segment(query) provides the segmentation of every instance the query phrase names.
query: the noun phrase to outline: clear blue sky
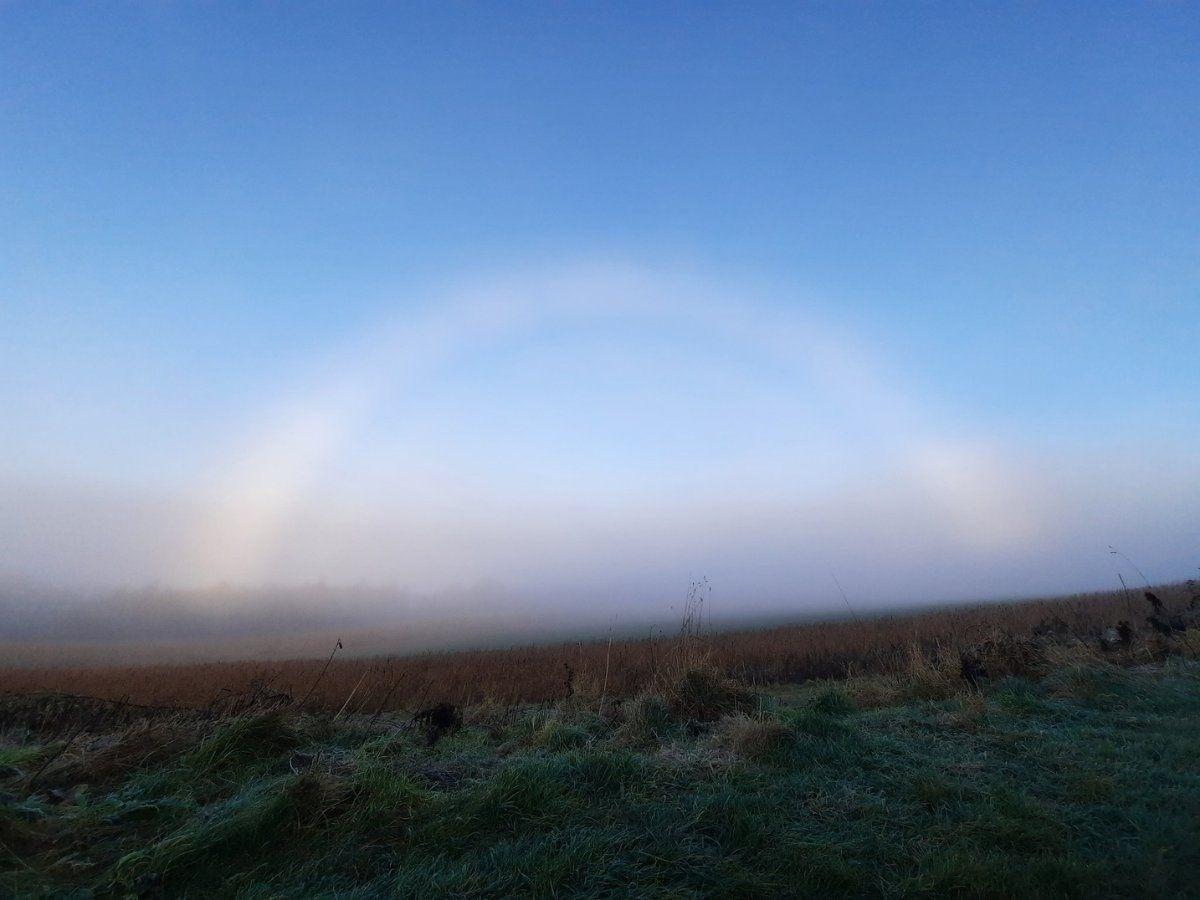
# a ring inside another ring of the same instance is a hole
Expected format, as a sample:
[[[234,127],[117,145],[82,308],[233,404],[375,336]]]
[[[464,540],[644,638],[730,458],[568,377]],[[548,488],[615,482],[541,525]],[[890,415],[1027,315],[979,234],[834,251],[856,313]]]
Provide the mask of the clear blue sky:
[[[1200,14],[1197,4],[7,4],[0,7],[0,338],[0,477],[22,493],[22,519],[73,508],[60,492],[193,490],[238,430],[299,390],[378,324],[434,312],[451,284],[600,261],[677,283],[680,271],[775,314],[793,307],[878,353],[937,416],[1071,472],[1076,458],[1107,472],[1153,472],[1151,496],[1187,496],[1193,469],[1179,466],[1200,435]],[[687,333],[678,316],[671,323],[526,328],[481,355],[442,360],[408,403],[407,432],[375,412],[341,438],[323,477],[407,450],[456,485],[501,481],[524,461],[556,484],[576,467],[655,506],[644,486],[667,471],[711,471],[723,457],[785,479],[757,450],[796,436],[768,429],[739,445],[748,423],[765,420],[791,382]],[[27,537],[9,569],[62,561],[62,527],[47,524],[42,545]],[[1198,534],[1182,534],[1161,565],[1179,575]],[[832,442],[807,449],[822,460],[858,451]],[[112,573],[87,563],[78,572],[142,578],[134,563]],[[652,428],[665,405],[677,419],[665,431]],[[684,438],[689,421],[713,441]]]

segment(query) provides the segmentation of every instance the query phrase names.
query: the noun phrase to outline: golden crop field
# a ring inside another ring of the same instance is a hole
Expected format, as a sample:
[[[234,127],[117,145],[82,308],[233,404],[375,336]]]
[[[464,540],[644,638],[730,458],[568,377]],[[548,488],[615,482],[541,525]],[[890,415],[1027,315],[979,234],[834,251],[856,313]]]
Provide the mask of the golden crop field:
[[[851,674],[886,673],[906,664],[915,648],[929,655],[951,655],[997,632],[1025,635],[1049,629],[1095,643],[1102,630],[1126,619],[1136,631],[1147,631],[1144,617],[1150,610],[1141,593],[1114,591],[1037,600],[945,608],[903,615],[877,616],[736,631],[694,633],[637,639],[596,640],[496,649],[395,656],[353,657],[353,645],[320,658],[138,665],[38,666],[0,668],[0,690],[15,693],[58,691],[140,704],[201,707],[253,692],[287,694],[311,708],[363,713],[414,709],[431,702],[473,703],[490,700],[502,703],[541,702],[561,698],[571,691],[627,698],[643,689],[654,675],[659,661],[677,652],[681,639],[702,650],[708,662],[752,684],[786,683]],[[1169,605],[1187,604],[1191,596],[1187,586],[1155,588]]]

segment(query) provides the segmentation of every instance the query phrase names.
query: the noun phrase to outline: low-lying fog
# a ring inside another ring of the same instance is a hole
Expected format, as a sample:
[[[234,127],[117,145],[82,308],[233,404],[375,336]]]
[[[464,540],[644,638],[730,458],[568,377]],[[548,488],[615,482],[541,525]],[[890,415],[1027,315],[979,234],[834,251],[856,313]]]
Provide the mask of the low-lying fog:
[[[885,483],[808,498],[766,497],[740,502],[674,497],[640,509],[583,507],[542,511],[454,509],[408,511],[375,507],[297,505],[258,566],[262,582],[221,584],[200,577],[182,587],[171,580],[197,526],[186,503],[111,492],[4,488],[0,492],[0,539],[13,574],[0,581],[0,642],[227,642],[239,638],[384,628],[372,641],[355,641],[354,651],[379,652],[489,644],[670,626],[691,581],[707,576],[712,587],[707,609],[714,620],[808,617],[846,612],[838,582],[858,612],[938,602],[1052,594],[1116,586],[1118,570],[1134,585],[1141,580],[1134,563],[1153,581],[1192,577],[1200,497],[1145,477],[1135,490],[1113,491],[1114,469],[1044,473],[1040,481],[1011,481],[1002,499],[1013,519],[1007,532],[973,531],[962,509],[947,508],[939,497]],[[280,654],[324,651],[294,642],[281,644]],[[1110,553],[1110,542],[1133,561]],[[244,645],[263,656],[263,643]],[[979,499],[981,514],[996,514]]]

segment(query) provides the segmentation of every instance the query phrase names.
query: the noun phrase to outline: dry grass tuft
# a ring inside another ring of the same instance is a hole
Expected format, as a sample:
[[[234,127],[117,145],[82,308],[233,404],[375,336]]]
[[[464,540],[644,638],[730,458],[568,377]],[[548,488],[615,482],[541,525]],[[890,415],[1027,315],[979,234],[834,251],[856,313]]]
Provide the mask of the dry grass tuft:
[[[915,646],[910,648],[892,673],[882,676],[861,676],[848,679],[845,686],[848,695],[856,705],[865,708],[885,707],[913,701],[935,701],[948,699],[974,689],[963,678],[959,662],[944,655],[931,655]]]
[[[743,714],[723,717],[714,728],[713,736],[718,745],[731,751],[741,758],[752,762],[763,763],[777,762],[795,746],[795,734],[793,730],[777,720],[756,718]]]
[[[673,724],[671,705],[660,695],[648,691],[625,701],[620,708],[620,718],[622,723],[619,731],[626,742],[636,745],[644,745],[658,742],[668,734]]]
[[[53,787],[65,787],[80,784],[103,786],[122,780],[132,771],[155,765],[182,754],[193,745],[197,737],[197,730],[185,723],[167,722],[135,726],[113,736],[106,736],[80,748],[78,752],[66,757],[48,769],[40,779],[40,783]]]
[[[711,666],[686,670],[674,683],[666,685],[666,699],[674,717],[685,722],[711,722],[727,715],[747,711],[754,707],[755,696],[742,684],[733,680]]]

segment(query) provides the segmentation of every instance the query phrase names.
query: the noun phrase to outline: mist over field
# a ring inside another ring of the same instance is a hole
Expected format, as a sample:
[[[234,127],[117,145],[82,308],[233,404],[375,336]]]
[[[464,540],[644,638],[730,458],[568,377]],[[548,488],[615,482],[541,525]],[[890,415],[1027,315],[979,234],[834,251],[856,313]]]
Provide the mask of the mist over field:
[[[298,502],[252,582],[179,579],[178,563],[204,515],[178,498],[83,490],[4,488],[0,526],[11,572],[0,580],[0,640],[24,642],[208,642],[210,656],[271,652],[264,644],[227,645],[230,639],[320,633],[311,643],[282,642],[279,653],[318,653],[332,631],[377,631],[373,638],[350,641],[353,652],[379,652],[511,643],[552,637],[640,631],[649,625],[669,628],[690,582],[705,576],[712,582],[709,615],[728,624],[781,617],[798,619],[845,613],[839,582],[861,614],[936,603],[1046,595],[1114,587],[1118,571],[1136,586],[1142,574],[1161,581],[1191,578],[1200,506],[1200,473],[1175,489],[1114,465],[1009,473],[1005,497],[1021,524],[1006,534],[974,533],[939,498],[889,480],[786,500],[762,497],[756,503],[678,498],[661,500],[657,508],[516,508],[487,514],[477,508],[404,510],[382,505]],[[1166,471],[1191,471],[1191,460],[1165,460]],[[1113,555],[1110,543],[1132,559]]]

